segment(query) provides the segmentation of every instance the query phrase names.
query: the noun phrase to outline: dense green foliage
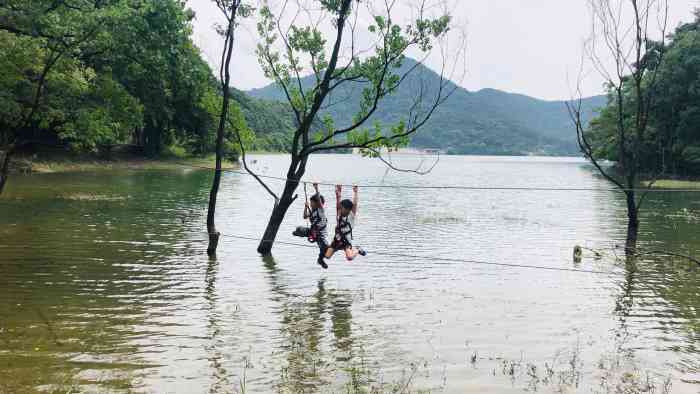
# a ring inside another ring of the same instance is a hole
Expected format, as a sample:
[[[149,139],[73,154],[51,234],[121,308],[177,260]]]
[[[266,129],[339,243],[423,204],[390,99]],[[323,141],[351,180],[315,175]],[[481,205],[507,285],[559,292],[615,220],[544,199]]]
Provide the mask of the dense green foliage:
[[[254,98],[239,90],[233,89],[233,98],[240,107],[249,128],[255,131],[256,137],[251,144],[251,149],[259,151],[272,151],[279,152],[288,151],[291,144],[292,133],[290,131],[294,129],[293,116],[290,107],[285,103],[274,101],[265,101]]]
[[[312,155],[323,152],[336,152],[340,150],[358,148],[367,155],[377,155],[377,149],[407,146],[410,137],[433,115],[442,98],[443,80],[435,88],[438,92],[427,107],[414,106],[405,113],[405,117],[395,122],[381,124],[371,118],[383,104],[382,99],[393,92],[402,84],[407,73],[400,71],[407,53],[414,51],[425,54],[436,44],[447,39],[451,18],[436,7],[431,10],[417,9],[413,17],[404,22],[392,17],[396,2],[342,0],[320,0],[309,2],[284,2],[273,10],[269,2],[263,2],[257,18],[257,30],[261,37],[256,50],[259,62],[266,76],[282,90],[288,106],[291,110],[295,127],[287,151],[290,160],[284,189],[279,195],[260,178],[255,178],[276,202],[258,248],[260,254],[269,255],[284,218],[296,198],[294,193],[300,184]],[[350,122],[340,125],[323,110],[332,107],[343,86],[360,85],[355,108],[344,108],[345,113],[351,117]],[[369,49],[360,49],[355,44],[360,35],[374,44]],[[282,15],[298,15],[288,22]],[[311,78],[302,80],[301,75],[311,74]],[[325,267],[322,256],[319,262]]]
[[[445,40],[451,25],[451,15],[443,13],[421,12],[405,26],[392,17],[395,3],[366,1],[364,5],[370,10],[371,20],[366,31],[375,43],[370,50],[358,51],[354,43],[361,6],[351,0],[319,1],[317,7],[323,16],[336,21],[327,25],[337,33],[325,36],[318,21],[299,22],[295,20],[284,33],[280,27],[278,19],[268,4],[261,8],[257,25],[261,40],[257,47],[259,61],[266,76],[284,91],[284,96],[295,116],[297,127],[294,133],[290,151],[293,163],[298,161],[298,172],[303,174],[307,156],[312,153],[334,151],[341,149],[359,148],[365,151],[380,148],[395,148],[408,144],[410,135],[414,134],[434,112],[435,107],[447,93],[443,92],[444,80],[430,87],[434,92],[428,100],[432,105],[424,101],[425,108],[415,105],[404,113],[404,117],[392,122],[370,121],[380,106],[380,101],[402,85],[408,73],[406,55],[411,49],[421,53],[429,53],[437,43]],[[321,109],[333,106],[332,100],[350,84],[357,88],[355,108],[344,107],[344,114],[350,118],[346,124],[337,125],[334,119]],[[302,81],[300,75],[310,71],[313,76]],[[343,50],[344,40],[351,40],[353,44]],[[459,50],[452,55],[459,57],[463,52]],[[304,12],[305,8],[299,5],[298,12]],[[279,12],[292,12],[283,7]]]
[[[67,146],[80,151],[99,151],[114,145],[131,144],[141,147],[146,155],[158,155],[167,145],[178,145],[190,154],[202,154],[213,151],[216,122],[221,103],[219,83],[191,39],[193,14],[178,0],[74,0],[69,5],[60,1],[41,0],[29,2],[14,0],[0,4],[0,49],[4,55],[0,60],[0,146],[10,142]],[[459,89],[437,111],[413,139],[413,146],[437,148],[460,154],[576,154],[577,150],[563,103],[542,101],[492,90],[473,92]],[[291,106],[284,95],[276,85],[250,92],[256,99],[234,89],[233,98],[243,116],[237,116],[237,128],[253,130],[257,137],[249,139],[251,150],[288,151],[296,124]],[[385,97],[367,124],[399,124],[411,105],[417,80],[427,81],[427,86],[439,86],[439,75],[420,65],[417,70],[391,94]],[[322,128],[328,114],[338,126],[350,125],[367,107],[365,90],[372,84],[353,83],[341,86],[331,94],[331,103],[315,121],[317,129]],[[294,38],[301,51],[315,51],[318,39],[309,30],[294,31]],[[416,64],[410,59],[405,59],[398,75]],[[306,90],[316,85],[315,75],[304,79]],[[601,101],[594,98],[586,102],[591,112]],[[233,152],[236,144],[229,140],[228,150]],[[318,68],[326,61],[320,58]]]
[[[454,154],[477,154],[518,155],[536,154],[553,155],[575,155],[579,153],[574,130],[564,102],[558,101],[545,101],[525,96],[489,89],[473,92],[458,88],[453,95],[437,109],[435,114],[412,139],[411,146],[426,148],[438,148]],[[383,124],[395,124],[404,118],[421,86],[427,87],[426,97],[435,93],[429,89],[440,85],[439,75],[411,59],[405,59],[399,73],[412,67],[418,66],[397,90],[383,99],[370,122],[378,121]],[[363,95],[362,84],[343,85],[334,93],[327,109],[321,112],[330,116],[338,126],[349,125],[360,106]],[[264,88],[250,91],[250,95],[263,99],[285,101],[284,92],[276,85],[270,85]],[[604,106],[606,98],[599,96],[583,100],[587,119],[593,117],[596,108]],[[303,79],[304,86],[314,86],[315,78],[311,76]]]
[[[664,47],[664,57],[658,69],[654,68],[648,72],[645,83],[651,84],[650,78],[654,78],[654,71],[658,71],[655,77],[649,122],[649,130],[641,144],[642,148],[638,160],[641,166],[641,170],[649,176],[700,176],[700,10],[697,10],[695,22],[680,25],[670,37],[670,42]],[[592,123],[588,134],[597,157],[615,161],[618,157],[617,141],[618,119],[618,106],[612,90],[607,105]],[[629,128],[634,120],[632,111],[635,107],[634,96],[630,86],[625,85],[625,98],[625,125]],[[628,140],[629,145],[636,142],[636,135],[631,135]],[[653,58],[651,53],[646,58]]]
[[[159,155],[165,146],[178,145],[191,154],[202,154],[213,151],[215,130],[221,105],[221,89],[209,66],[191,40],[193,14],[180,0],[74,0],[70,2],[47,0],[26,1],[13,0],[0,3],[0,110],[0,146],[59,145],[82,151],[100,151],[118,144],[131,144],[141,147],[145,155]],[[245,120],[262,130],[259,139],[247,138],[256,149],[281,149],[282,136],[289,127],[285,123],[282,108],[274,107],[269,111],[261,104],[239,95],[244,111],[234,108],[229,119],[229,127],[248,130]],[[231,152],[236,145],[232,137],[227,145]]]
[[[219,83],[191,39],[193,13],[179,0],[74,0],[69,3],[49,0],[25,1],[13,0],[0,3],[0,49],[4,55],[0,60],[0,143],[65,145],[80,151],[100,151],[113,145],[132,144],[141,147],[146,155],[158,155],[165,146],[176,145],[195,155],[213,151],[216,122],[221,103]],[[578,152],[563,102],[549,102],[493,90],[474,92],[458,89],[412,139],[412,146],[437,148],[459,154],[574,154]],[[296,128],[292,109],[277,84],[250,92],[255,98],[234,89],[234,105],[241,108],[236,127],[255,131],[256,138],[249,138],[251,150],[288,151]],[[439,86],[439,75],[420,65],[392,94],[385,96],[367,124],[398,125],[410,107],[419,79],[429,86]],[[348,126],[366,109],[367,89],[371,84],[354,83],[340,86],[315,121],[317,130],[327,125],[329,114],[336,126]],[[677,130],[680,134],[669,135],[669,141],[684,137],[678,125],[692,123],[692,112],[663,110],[665,114],[676,114],[666,120],[669,130]],[[307,52],[318,50],[318,37],[305,30],[298,30],[292,35],[299,49]],[[670,81],[693,73],[693,61],[677,54],[678,62],[686,62],[685,75],[678,72],[663,79]],[[670,90],[666,97],[676,97],[665,106],[675,106],[680,100],[693,101],[696,96]],[[590,116],[602,100],[595,97],[585,101]],[[697,152],[690,146],[675,156],[688,158]],[[311,89],[316,83],[315,75],[304,79],[305,89]],[[405,59],[397,75],[416,64],[410,59]],[[697,46],[689,36],[683,40],[683,47]],[[228,150],[233,151],[236,144],[229,140]],[[675,158],[669,165],[682,166]],[[327,61],[319,58],[317,68]]]

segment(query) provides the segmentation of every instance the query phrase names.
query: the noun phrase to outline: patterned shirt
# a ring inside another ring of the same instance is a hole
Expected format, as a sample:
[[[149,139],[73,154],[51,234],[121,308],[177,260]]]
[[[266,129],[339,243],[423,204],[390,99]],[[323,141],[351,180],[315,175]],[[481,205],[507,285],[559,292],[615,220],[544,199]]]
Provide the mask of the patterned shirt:
[[[326,238],[328,234],[327,227],[327,219],[324,208],[320,207],[321,208],[312,209],[310,219],[311,224],[313,229],[317,230],[322,237]]]
[[[344,234],[347,241],[352,242],[353,238],[353,232],[355,225],[355,215],[352,211],[346,216],[341,216],[338,218],[338,222],[336,230],[336,239],[341,240],[341,234]]]

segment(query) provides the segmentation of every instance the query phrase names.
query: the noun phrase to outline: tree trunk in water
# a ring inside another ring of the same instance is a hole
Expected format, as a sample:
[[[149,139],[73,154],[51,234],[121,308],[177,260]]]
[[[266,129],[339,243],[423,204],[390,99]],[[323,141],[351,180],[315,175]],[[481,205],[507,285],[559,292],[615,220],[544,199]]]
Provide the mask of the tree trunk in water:
[[[216,148],[216,167],[209,201],[207,219],[207,228],[209,239],[209,244],[207,250],[207,254],[211,257],[215,256],[221,234],[217,230],[215,224],[215,213],[218,193],[220,185],[222,170],[223,151],[226,123],[228,119],[230,96],[230,64],[232,56],[233,46],[233,33],[237,8],[234,8],[228,22],[228,28],[224,50],[225,60],[221,66],[222,88],[223,94],[222,105],[217,133]]]
[[[215,221],[215,215],[217,199],[222,173],[222,164],[225,123],[228,116],[228,110],[230,95],[228,87],[223,93],[223,101],[219,127],[217,131],[216,152],[216,167],[209,201],[207,219],[207,229],[209,238],[209,242],[207,252],[208,256],[215,256],[220,237],[220,233],[216,230]]]
[[[8,147],[5,151],[0,151],[0,196],[3,191],[9,176],[9,170],[11,151]]]
[[[258,247],[257,251],[264,256],[268,256],[271,254],[272,248],[282,222],[289,208],[296,199],[297,197],[294,193],[299,184],[298,179],[288,179],[286,182],[284,191],[279,201],[275,206],[273,210],[262,239]]]
[[[220,237],[220,232],[217,231],[215,225],[215,214],[218,192],[220,184],[221,174],[220,164],[217,164],[209,201],[207,219],[207,228],[209,241],[208,243],[207,254],[210,256],[215,256]],[[217,162],[219,162],[218,157],[217,158]]]
[[[627,191],[626,193],[628,217],[628,224],[626,244],[626,255],[634,255],[636,254],[639,226],[638,208],[635,197],[635,191]]]

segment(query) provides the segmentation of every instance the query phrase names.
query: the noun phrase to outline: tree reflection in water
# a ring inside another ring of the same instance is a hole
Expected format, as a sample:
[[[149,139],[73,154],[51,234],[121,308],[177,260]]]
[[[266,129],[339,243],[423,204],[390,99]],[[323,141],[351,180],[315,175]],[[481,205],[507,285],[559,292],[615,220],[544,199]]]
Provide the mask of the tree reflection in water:
[[[277,389],[293,392],[318,392],[320,388],[336,381],[337,372],[353,360],[353,347],[355,340],[352,335],[352,296],[349,291],[341,291],[327,288],[327,279],[320,279],[317,283],[317,288],[313,295],[307,297],[290,291],[283,278],[285,273],[278,268],[273,257],[269,256],[263,258],[273,294],[273,300],[280,304],[279,312],[281,324],[281,347],[286,353],[286,364],[282,369]],[[333,334],[330,341],[326,338],[329,334]],[[330,331],[326,326],[330,320]]]
[[[227,389],[234,386],[233,382],[229,378],[229,374],[224,364],[224,356],[221,351],[225,346],[220,325],[221,321],[217,306],[218,301],[217,288],[217,280],[219,269],[219,263],[215,256],[209,258],[205,278],[205,292],[204,296],[208,310],[207,335],[210,342],[206,347],[206,351],[209,356],[210,367],[212,375],[211,384],[209,392],[212,393],[227,392]]]

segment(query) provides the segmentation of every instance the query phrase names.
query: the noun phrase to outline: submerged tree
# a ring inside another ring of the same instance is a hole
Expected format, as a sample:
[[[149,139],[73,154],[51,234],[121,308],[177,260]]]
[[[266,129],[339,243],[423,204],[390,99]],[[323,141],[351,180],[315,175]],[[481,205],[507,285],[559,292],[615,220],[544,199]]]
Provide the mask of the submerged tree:
[[[262,38],[257,50],[260,62],[267,77],[273,79],[282,91],[292,110],[296,125],[289,154],[291,159],[283,191],[279,196],[266,185],[266,189],[276,202],[258,250],[262,254],[269,255],[281,224],[289,208],[296,198],[295,192],[304,176],[311,154],[357,148],[373,156],[380,148],[392,149],[408,144],[410,136],[420,129],[457,87],[448,78],[454,71],[457,63],[447,59],[459,59],[464,50],[463,41],[456,47],[447,49],[446,42],[452,19],[445,9],[422,2],[413,10],[412,20],[401,26],[395,18],[397,1],[347,0],[318,0],[310,2],[283,2],[277,17],[266,3],[260,10],[258,30]],[[372,120],[382,101],[417,71],[422,62],[406,62],[406,54],[428,56],[438,41],[442,63],[438,85],[432,86],[416,86],[414,99],[403,120],[391,125],[384,125]],[[344,105],[343,97],[338,97],[348,85],[362,90],[362,99],[351,122],[339,125],[322,113],[325,108],[335,105]],[[359,32],[358,20],[368,17],[371,22],[366,31]],[[372,37],[370,47],[362,48],[359,42],[367,42],[367,36]],[[302,78],[305,73],[311,74],[311,78]]]
[[[566,104],[576,128],[578,143],[583,153],[602,176],[615,185],[625,194],[628,218],[627,247],[628,252],[635,252],[639,228],[639,212],[647,193],[638,193],[641,177],[645,175],[653,180],[648,184],[652,187],[656,174],[642,174],[645,157],[644,153],[650,132],[650,114],[658,97],[657,78],[664,55],[668,10],[668,0],[588,0],[593,16],[593,34],[585,49],[585,53],[595,69],[604,79],[609,93],[609,107],[601,113],[601,120],[615,130],[612,141],[601,141],[592,136],[583,119],[582,106],[582,97],[580,89],[581,76],[579,80],[578,99]],[[613,170],[603,165],[600,150],[605,148],[615,150],[616,166]]]
[[[214,0],[225,19],[225,25],[218,28],[218,32],[225,39],[220,68],[220,78],[222,94],[221,108],[216,138],[216,167],[208,206],[207,223],[207,229],[209,237],[209,242],[207,253],[211,256],[215,255],[220,237],[215,225],[215,215],[217,198],[221,180],[226,131],[229,124],[229,116],[231,96],[230,82],[231,78],[230,68],[235,40],[235,31],[238,25],[238,19],[250,13],[251,8],[241,0]]]
[[[700,29],[700,8],[694,12],[695,20],[678,26],[673,34],[667,36],[667,46],[658,49],[663,51],[663,61],[659,66],[656,89],[657,93],[650,113],[648,138],[644,146],[641,172],[648,174],[658,174],[663,177],[674,177],[697,176],[700,172],[700,133],[697,133],[697,126],[700,122]],[[616,125],[617,109],[613,98],[591,124],[587,138],[596,149],[598,157],[616,161],[617,155],[615,144],[617,137]],[[629,83],[625,95],[628,100],[632,98]],[[633,105],[626,105],[627,109],[632,109]]]

